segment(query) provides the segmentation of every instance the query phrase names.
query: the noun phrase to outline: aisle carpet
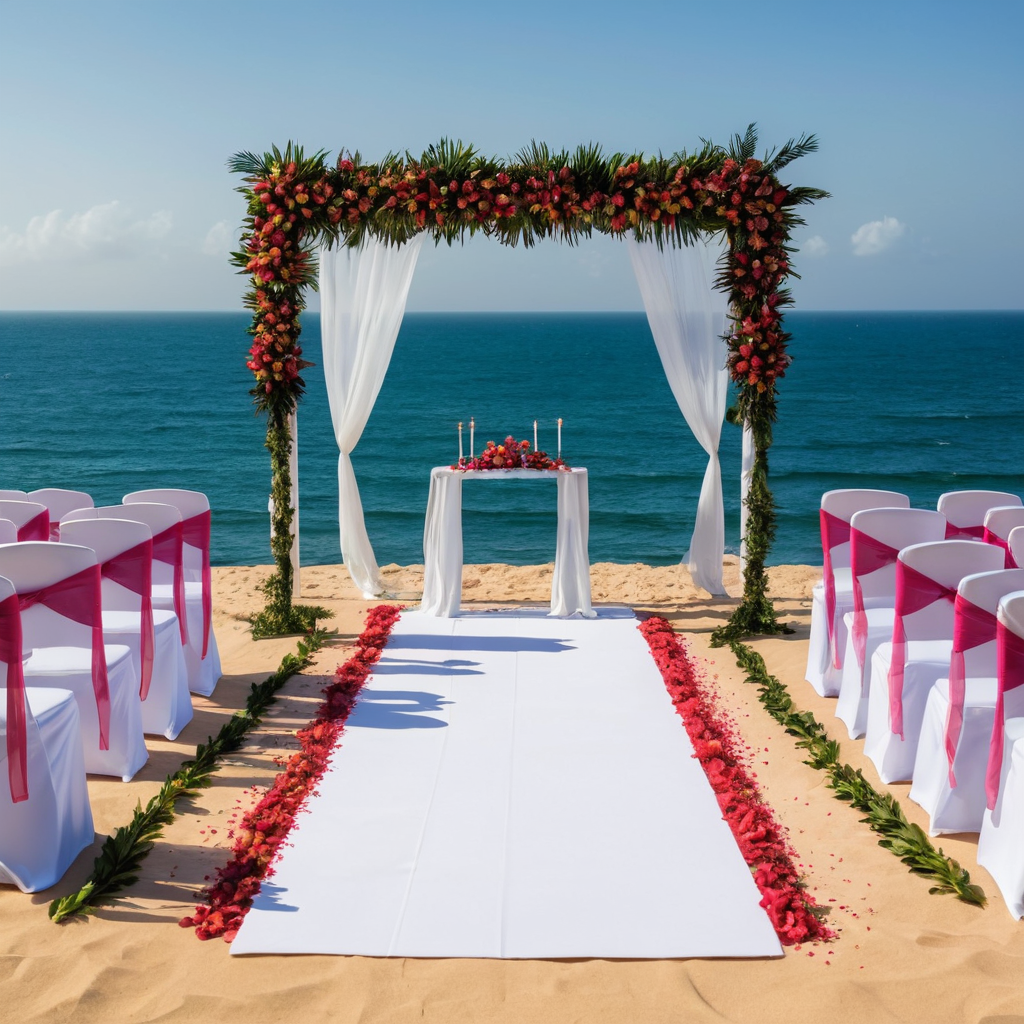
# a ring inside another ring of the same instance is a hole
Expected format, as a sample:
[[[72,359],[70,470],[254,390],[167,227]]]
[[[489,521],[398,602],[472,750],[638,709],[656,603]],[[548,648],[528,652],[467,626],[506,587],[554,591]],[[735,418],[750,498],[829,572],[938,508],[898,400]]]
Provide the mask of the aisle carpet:
[[[273,877],[266,882],[232,946],[232,953],[320,953],[423,957],[566,958],[762,957],[782,955],[750,874],[720,813],[632,613],[625,609],[603,609],[595,620],[549,618],[539,611],[481,612],[443,620],[405,611],[348,724],[318,794],[302,813]]]

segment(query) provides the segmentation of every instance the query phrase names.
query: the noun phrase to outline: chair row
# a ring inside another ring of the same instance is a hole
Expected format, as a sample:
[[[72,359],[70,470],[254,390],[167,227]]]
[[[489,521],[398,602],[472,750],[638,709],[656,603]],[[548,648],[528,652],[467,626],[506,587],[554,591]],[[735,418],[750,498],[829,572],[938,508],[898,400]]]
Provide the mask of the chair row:
[[[150,489],[125,495],[122,506],[95,508],[88,493],[46,488],[26,496],[39,501],[3,497],[23,492],[0,491],[0,542],[58,539],[62,522],[92,518],[133,520],[145,523],[153,532],[153,599],[155,607],[174,610],[179,617],[190,690],[201,695],[210,695],[220,675],[220,664],[212,629],[212,586],[210,564],[210,536],[211,514],[208,499],[200,492],[177,489]]]
[[[0,767],[0,879],[30,892],[52,885],[93,837],[85,772],[131,778],[148,759],[143,733],[161,733],[173,739],[192,717],[187,653],[193,648],[195,689],[210,693],[220,675],[219,657],[210,623],[209,510],[204,497],[193,492],[158,491],[126,496],[132,504],[68,511],[58,524],[57,543],[47,540],[0,543]],[[0,507],[0,514],[26,515],[26,509]],[[193,555],[192,580],[185,580],[190,547]],[[172,498],[185,507],[185,514],[166,502]],[[1,505],[40,505],[15,499]]]
[[[943,539],[966,523],[938,511],[910,508],[904,496],[887,492],[830,492],[822,500],[823,548],[841,532],[823,513],[846,505],[848,528],[839,556],[848,566],[833,564],[834,610],[827,665],[817,674],[818,663],[809,658],[807,678],[823,696],[837,696],[836,715],[846,724],[851,738],[864,737],[865,751],[884,783],[912,780],[911,797],[929,812],[931,833],[980,831],[979,862],[992,872],[1015,917],[1024,916],[1024,766],[1024,645],[1024,569],[1014,567],[1024,561],[1024,509],[1015,495],[987,492],[958,492],[974,498],[983,530],[963,531],[969,539]],[[1006,544],[978,543],[990,538],[993,522],[1004,532]],[[818,637],[824,632],[820,619],[825,601],[818,601]],[[894,507],[855,508],[880,502]]]
[[[825,492],[819,512],[823,555],[823,580],[813,589],[811,631],[806,678],[821,696],[833,696],[838,693],[845,642],[843,627],[844,616],[853,609],[854,596],[851,569],[852,546],[851,537],[852,519],[859,512],[881,508],[910,508],[909,496],[898,492],[868,489],[844,489]],[[977,491],[948,492],[940,496],[936,510],[943,515],[943,529],[937,538],[931,526],[904,543],[937,539],[974,538],[1003,549],[1005,568],[1024,566],[1024,533],[1017,534],[1012,547],[1010,537],[1014,529],[1024,525],[1024,506],[1019,496],[1007,492]]]

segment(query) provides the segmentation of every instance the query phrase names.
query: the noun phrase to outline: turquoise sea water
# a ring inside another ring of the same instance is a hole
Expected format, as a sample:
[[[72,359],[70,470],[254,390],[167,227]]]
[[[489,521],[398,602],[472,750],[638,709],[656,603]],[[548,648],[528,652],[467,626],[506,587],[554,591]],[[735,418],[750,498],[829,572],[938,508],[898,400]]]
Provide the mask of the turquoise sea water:
[[[458,420],[477,419],[477,446],[510,433],[532,440],[532,421],[540,420],[540,448],[555,450],[555,419],[563,416],[563,456],[590,471],[591,561],[675,563],[687,548],[706,459],[684,422],[664,378],[644,314],[408,314],[385,383],[354,458],[371,540],[381,564],[422,562],[422,532],[430,467],[455,461]],[[214,510],[213,559],[219,565],[269,562],[267,503],[269,472],[262,422],[251,413],[245,313],[1,313],[0,329],[0,488],[70,487],[91,492],[97,504],[116,503],[127,491],[154,486],[187,486],[207,492]],[[772,563],[820,562],[817,510],[821,492],[834,487],[874,486],[906,491],[915,505],[932,506],[944,490],[980,487],[1024,493],[1024,399],[1018,358],[1024,313],[795,313],[788,316],[795,361],[781,387],[770,476],[780,513]],[[555,534],[554,490],[534,481],[465,486],[465,560],[529,564],[552,560]],[[321,371],[307,370],[308,394],[299,411],[302,559],[305,564],[338,562],[336,452]],[[721,449],[726,495],[728,550],[738,549],[739,430],[726,424]],[[319,319],[311,314],[304,319],[305,356],[319,363]]]

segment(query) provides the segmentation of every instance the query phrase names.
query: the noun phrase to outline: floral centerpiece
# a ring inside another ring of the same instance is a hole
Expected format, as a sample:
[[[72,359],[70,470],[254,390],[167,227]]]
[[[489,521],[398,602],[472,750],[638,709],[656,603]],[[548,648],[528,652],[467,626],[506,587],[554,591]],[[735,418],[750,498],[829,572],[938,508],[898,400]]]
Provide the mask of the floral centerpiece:
[[[528,440],[517,441],[511,434],[500,445],[489,440],[479,456],[468,459],[462,458],[450,468],[463,471],[480,470],[521,469],[567,471],[571,468],[559,457],[554,459],[542,451],[532,451]]]

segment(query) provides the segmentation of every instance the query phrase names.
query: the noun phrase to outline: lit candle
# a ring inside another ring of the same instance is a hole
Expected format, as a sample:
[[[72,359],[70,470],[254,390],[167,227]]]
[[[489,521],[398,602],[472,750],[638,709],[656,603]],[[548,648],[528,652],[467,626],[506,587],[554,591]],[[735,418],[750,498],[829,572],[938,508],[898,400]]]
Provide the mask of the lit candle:
[[[562,441],[561,437],[562,425],[563,421],[562,418],[558,418],[557,423],[558,430],[557,451],[557,458],[561,458],[561,445]]]
[[[534,434],[534,443],[533,450],[536,452],[538,449],[538,424],[536,418],[533,422]]]
[[[459,440],[459,461],[462,462],[464,456],[463,447],[463,424],[460,420],[458,424]]]
[[[474,444],[475,420],[471,416],[470,427],[470,448],[471,452],[470,457],[471,461],[474,457],[474,453],[475,449]]]

